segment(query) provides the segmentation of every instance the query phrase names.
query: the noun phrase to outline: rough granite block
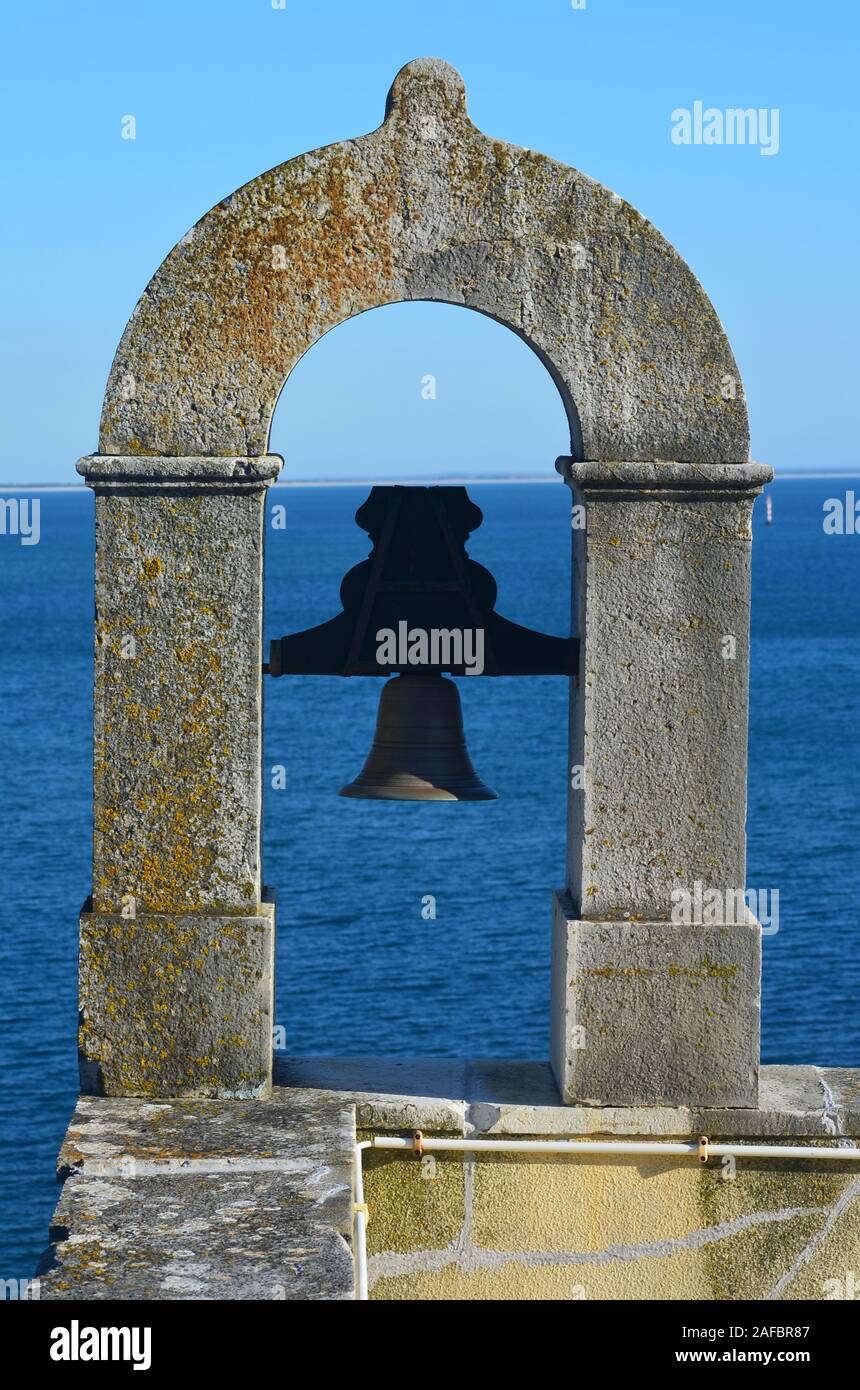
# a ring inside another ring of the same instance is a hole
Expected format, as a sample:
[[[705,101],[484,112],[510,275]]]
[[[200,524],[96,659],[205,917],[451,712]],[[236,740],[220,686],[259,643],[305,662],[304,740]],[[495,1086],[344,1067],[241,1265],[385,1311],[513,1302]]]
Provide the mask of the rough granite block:
[[[82,1089],[89,1093],[145,1097],[176,1096],[200,1097],[263,1096],[271,1085],[275,924],[275,903],[266,902],[252,915],[139,915],[134,919],[85,911],[81,916],[79,972],[79,1047]]]
[[[761,938],[759,923],[705,926],[652,922],[598,922],[577,920],[567,898],[556,894],[553,929],[552,1000],[552,1064],[565,1103],[616,1106],[662,1105],[747,1108],[758,1105]]]
[[[124,491],[103,482],[104,460],[89,470],[96,497],[93,906],[99,911],[118,914],[132,902],[138,912],[253,912],[260,897],[261,640],[264,481],[253,486],[184,480],[182,488],[168,478],[126,479]]]

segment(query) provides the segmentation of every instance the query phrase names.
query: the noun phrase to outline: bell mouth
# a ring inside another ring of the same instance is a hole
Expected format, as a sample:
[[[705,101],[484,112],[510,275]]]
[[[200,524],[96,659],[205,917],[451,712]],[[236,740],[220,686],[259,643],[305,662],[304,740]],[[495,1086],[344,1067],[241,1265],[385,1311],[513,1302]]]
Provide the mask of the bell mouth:
[[[342,788],[337,795],[345,798],[356,799],[391,800],[429,802],[450,802],[485,801],[498,799],[498,793],[483,784],[481,790],[474,787],[454,791],[437,786],[430,782],[414,776],[405,775],[397,779],[393,778],[375,783],[365,781],[360,778]]]
[[[356,799],[416,801],[484,801],[498,799],[498,794],[481,780],[473,767],[464,738],[459,692],[454,682],[438,674],[406,674],[391,677],[382,690],[373,743],[360,775],[340,790],[340,796]]]

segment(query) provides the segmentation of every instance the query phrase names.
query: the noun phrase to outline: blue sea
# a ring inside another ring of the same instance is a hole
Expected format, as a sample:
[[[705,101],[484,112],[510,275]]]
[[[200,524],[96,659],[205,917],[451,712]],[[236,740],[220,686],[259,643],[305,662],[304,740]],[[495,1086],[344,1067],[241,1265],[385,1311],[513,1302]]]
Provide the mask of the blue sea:
[[[275,791],[266,776],[265,879],[279,890],[277,1025],[283,1028],[287,1053],[544,1057],[548,1048],[550,890],[563,881],[567,747],[566,682],[557,678],[460,680],[468,743],[478,772],[502,797],[494,803],[424,805],[341,800],[337,790],[359,771],[372,737],[380,681],[284,677],[266,682],[265,770],[283,764],[287,788]],[[56,1191],[53,1162],[76,1097],[76,915],[89,890],[91,843],[91,668],[93,499],[83,491],[41,494],[41,540],[37,546],[0,536],[0,708],[2,712],[2,891],[0,913],[0,1278],[27,1277],[44,1245]],[[773,525],[766,525],[762,498],[755,505],[747,884],[759,890],[779,889],[779,932],[764,939],[763,1060],[860,1066],[860,535],[825,535],[823,501],[860,487],[860,479],[784,479],[772,485]],[[486,518],[468,548],[497,577],[500,614],[559,635],[569,631],[569,493],[559,484],[477,484],[468,489]],[[278,489],[268,502],[287,506],[286,530],[267,529],[267,641],[338,613],[340,579],[370,548],[353,519],[366,487]],[[426,894],[436,898],[435,920],[421,917]]]

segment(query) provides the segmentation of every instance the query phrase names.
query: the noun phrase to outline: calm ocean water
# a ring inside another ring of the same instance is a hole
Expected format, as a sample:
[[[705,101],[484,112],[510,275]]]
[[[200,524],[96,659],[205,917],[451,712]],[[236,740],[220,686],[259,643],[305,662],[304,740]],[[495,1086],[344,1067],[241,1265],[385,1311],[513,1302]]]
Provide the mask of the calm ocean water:
[[[478,772],[502,794],[498,803],[424,806],[339,800],[337,790],[359,770],[372,736],[379,681],[320,679],[267,681],[265,767],[286,766],[288,788],[266,792],[265,877],[280,893],[277,1018],[290,1053],[546,1056],[548,1031],[550,889],[563,880],[566,768],[566,693],[561,679],[460,681],[468,743]],[[0,707],[2,711],[2,892],[0,922],[0,1278],[26,1277],[42,1248],[56,1195],[53,1163],[76,1096],[76,913],[89,890],[92,567],[92,497],[85,492],[42,495],[39,546],[0,536]],[[773,484],[774,522],[767,528],[760,499],[755,518],[748,885],[780,892],[780,930],[765,940],[763,1059],[860,1066],[860,536],[825,536],[821,504],[860,480],[785,480]],[[469,492],[486,516],[468,548],[499,580],[498,611],[516,621],[562,634],[568,629],[569,493],[559,485],[474,485]],[[336,614],[340,578],[370,547],[352,519],[366,488],[280,490],[268,500],[288,506],[287,531],[267,531],[267,640]],[[436,921],[421,920],[423,895],[437,897]]]

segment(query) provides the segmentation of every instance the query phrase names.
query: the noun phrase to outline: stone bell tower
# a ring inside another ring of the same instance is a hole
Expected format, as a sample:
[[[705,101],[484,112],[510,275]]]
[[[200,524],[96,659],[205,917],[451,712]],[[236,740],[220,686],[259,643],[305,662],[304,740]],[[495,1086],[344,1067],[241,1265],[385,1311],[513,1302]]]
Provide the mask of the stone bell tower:
[[[263,502],[282,461],[267,452],[271,416],[284,382],[303,353],[327,331],[360,311],[403,300],[443,300],[490,315],[527,341],[552,375],[570,419],[570,456],[560,463],[585,525],[574,529],[573,609],[579,673],[570,682],[570,806],[565,890],[556,897],[553,994],[554,1072],[566,1103],[755,1105],[757,1093],[760,930],[755,920],[678,923],[672,917],[676,890],[743,891],[751,506],[771,470],[749,463],[747,418],[739,372],[717,316],[691,271],[655,228],[620,198],[573,168],[485,136],[469,120],[461,77],[438,59],[418,59],[398,73],[377,131],[297,158],[256,178],[217,205],[176,244],[145,290],[120,343],[107,387],[98,450],[77,465],[96,495],[95,824],[92,898],[81,917],[80,986],[82,1085],[115,1097],[264,1097],[271,1083],[275,916],[260,865]]]

